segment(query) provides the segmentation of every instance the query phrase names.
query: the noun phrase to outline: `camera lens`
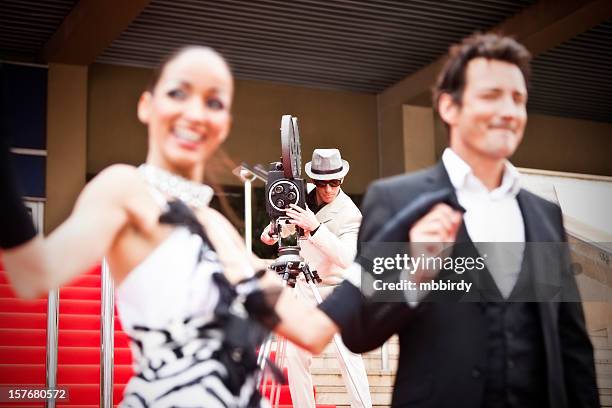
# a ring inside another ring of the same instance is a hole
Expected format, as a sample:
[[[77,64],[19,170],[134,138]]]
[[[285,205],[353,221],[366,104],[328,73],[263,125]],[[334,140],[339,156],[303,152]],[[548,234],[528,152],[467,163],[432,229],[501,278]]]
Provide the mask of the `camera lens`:
[[[284,190],[283,186],[281,185],[277,185],[276,187],[275,185],[274,192],[278,194],[278,193],[282,193]]]
[[[284,200],[280,199],[279,198],[276,202],[276,207],[280,208],[284,208],[285,204]]]
[[[296,198],[297,197],[295,193],[294,192],[290,192],[287,194],[287,198],[291,201],[294,201]]]

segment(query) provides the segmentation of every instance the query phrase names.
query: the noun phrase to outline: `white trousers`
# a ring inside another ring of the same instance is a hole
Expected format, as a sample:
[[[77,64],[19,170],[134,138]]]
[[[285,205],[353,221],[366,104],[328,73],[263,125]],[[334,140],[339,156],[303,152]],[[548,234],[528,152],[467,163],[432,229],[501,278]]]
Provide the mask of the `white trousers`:
[[[286,356],[286,364],[288,371],[289,386],[294,408],[315,408],[312,377],[310,371],[312,363],[312,354],[288,342]],[[351,374],[350,376],[339,360],[343,380],[350,398],[351,408],[371,408],[372,404],[369,389],[368,379],[364,363],[361,355],[353,353],[340,341],[338,345],[343,349],[346,365]],[[316,305],[316,301],[309,286],[302,281],[298,281],[294,291],[297,297],[311,304]],[[319,287],[319,291],[324,299],[332,291],[334,287]],[[336,349],[336,356],[340,361],[340,357]]]

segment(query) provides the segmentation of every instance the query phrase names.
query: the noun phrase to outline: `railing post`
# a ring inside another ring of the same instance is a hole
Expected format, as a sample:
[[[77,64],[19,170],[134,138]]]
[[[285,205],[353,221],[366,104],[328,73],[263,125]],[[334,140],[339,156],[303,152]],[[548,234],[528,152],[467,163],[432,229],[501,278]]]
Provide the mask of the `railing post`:
[[[58,334],[59,312],[59,289],[54,289],[49,291],[48,298],[47,321],[47,332],[46,355],[46,385],[47,389],[57,389],[57,383],[58,349]],[[47,399],[45,405],[48,408],[55,408],[55,399]]]
[[[114,359],[114,290],[113,283],[109,268],[105,258],[102,263],[101,286],[101,325],[100,338],[101,342],[100,357],[100,408],[113,408],[113,397],[114,379],[113,375]]]
[[[245,177],[244,185],[245,195],[244,205],[245,207],[245,237],[246,247],[249,252],[252,252],[252,205],[251,207],[252,199],[252,184],[251,180]]]
[[[245,228],[245,239],[246,249],[250,252],[252,252],[252,181],[257,177],[249,170],[244,168],[240,168],[238,175],[244,184],[244,200]]]
[[[389,360],[389,352],[388,348],[389,346],[388,341],[382,345],[381,350],[381,366],[382,370],[386,372],[390,371]]]

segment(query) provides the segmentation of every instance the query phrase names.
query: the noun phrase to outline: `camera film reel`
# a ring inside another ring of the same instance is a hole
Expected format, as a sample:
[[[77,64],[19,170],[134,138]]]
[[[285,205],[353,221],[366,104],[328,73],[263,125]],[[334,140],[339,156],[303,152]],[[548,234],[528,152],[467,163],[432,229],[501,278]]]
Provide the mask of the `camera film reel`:
[[[294,117],[290,115],[283,115],[281,119],[281,135],[282,157],[282,163],[285,177],[291,179],[296,179],[301,178],[301,154],[299,130],[297,117]]]

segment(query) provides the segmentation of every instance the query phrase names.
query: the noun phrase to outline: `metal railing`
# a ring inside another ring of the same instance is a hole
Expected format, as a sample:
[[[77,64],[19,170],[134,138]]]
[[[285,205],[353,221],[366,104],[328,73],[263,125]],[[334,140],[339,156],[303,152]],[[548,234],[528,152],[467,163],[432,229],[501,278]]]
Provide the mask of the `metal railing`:
[[[58,349],[59,308],[59,289],[55,289],[50,291],[48,295],[47,320],[47,333],[46,356],[46,389],[57,389],[57,383]],[[48,408],[54,408],[56,404],[54,399],[47,399],[45,405]]]
[[[389,357],[389,349],[388,351],[389,346],[388,341],[382,345],[381,350],[381,365],[382,371],[387,372],[391,371],[390,370]]]
[[[245,163],[243,163],[232,171],[244,184],[244,198],[245,234],[245,242],[247,250],[250,252],[252,251],[252,182],[258,179],[265,183],[266,181],[267,172],[259,165],[252,167]]]
[[[101,321],[100,344],[100,408],[113,408],[113,397],[114,379],[113,375],[114,357],[114,289],[113,282],[108,265],[105,258],[102,263],[101,286]]]

